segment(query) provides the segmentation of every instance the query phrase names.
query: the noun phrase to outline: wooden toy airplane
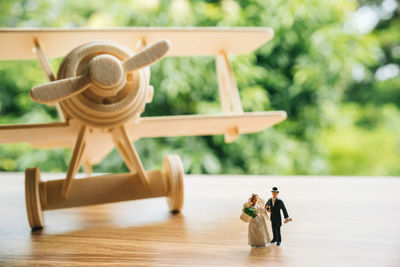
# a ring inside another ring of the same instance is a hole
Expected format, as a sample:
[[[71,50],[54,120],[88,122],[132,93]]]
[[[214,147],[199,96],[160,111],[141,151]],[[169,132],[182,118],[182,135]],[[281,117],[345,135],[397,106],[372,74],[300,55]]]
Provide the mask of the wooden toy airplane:
[[[13,125],[0,125],[0,144],[26,142],[36,147],[47,147],[70,146],[73,150],[65,179],[44,182],[40,180],[39,168],[28,168],[25,172],[25,183],[26,203],[29,223],[33,230],[44,226],[43,210],[49,210],[154,197],[167,196],[170,211],[179,212],[183,204],[183,167],[178,155],[166,155],[162,170],[145,171],[132,142],[142,138],[155,137],[209,135],[224,134],[226,143],[233,142],[240,134],[260,131],[284,120],[286,116],[285,111],[243,112],[239,94],[228,58],[229,54],[249,53],[273,37],[273,31],[268,28],[144,28],[131,27],[101,30],[92,29],[0,29],[0,60],[30,59],[37,57],[50,82],[31,88],[31,98],[36,102],[56,106],[61,122],[41,124]],[[215,56],[222,113],[215,115],[197,115],[140,117],[147,103],[152,102],[153,88],[150,84],[150,66],[165,56],[185,56],[208,55]],[[118,150],[130,172],[91,177],[91,166],[100,162],[114,147]],[[58,57],[66,55],[55,78],[46,57]],[[81,164],[88,178],[73,180]]]

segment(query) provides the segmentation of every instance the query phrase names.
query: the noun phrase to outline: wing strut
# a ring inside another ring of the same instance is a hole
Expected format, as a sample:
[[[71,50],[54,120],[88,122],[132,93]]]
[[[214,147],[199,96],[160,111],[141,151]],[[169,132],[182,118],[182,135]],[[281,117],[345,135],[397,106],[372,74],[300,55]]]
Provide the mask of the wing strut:
[[[88,131],[88,127],[85,125],[81,125],[81,127],[77,138],[75,144],[72,156],[69,164],[66,178],[63,183],[62,187],[61,192],[62,197],[66,199],[67,198],[71,188],[72,182],[79,168],[86,143],[86,138]]]
[[[36,53],[38,57],[38,59],[43,70],[49,81],[55,81],[56,79],[48,60],[45,56],[39,41],[36,37],[34,40],[34,50]],[[65,118],[62,110],[58,101],[55,105],[60,121],[65,121]]]
[[[149,182],[146,173],[138,155],[132,143],[132,139],[125,126],[121,125],[114,128],[111,132],[114,144],[122,157],[125,163],[129,170],[133,173],[137,173],[144,186],[149,190]]]
[[[238,90],[229,61],[227,54],[224,52],[219,53],[221,54],[216,55],[216,65],[218,80],[219,94],[223,113],[228,114],[243,114],[243,109]],[[232,143],[239,135],[239,131],[237,126],[231,126],[224,134],[224,138],[226,143]]]

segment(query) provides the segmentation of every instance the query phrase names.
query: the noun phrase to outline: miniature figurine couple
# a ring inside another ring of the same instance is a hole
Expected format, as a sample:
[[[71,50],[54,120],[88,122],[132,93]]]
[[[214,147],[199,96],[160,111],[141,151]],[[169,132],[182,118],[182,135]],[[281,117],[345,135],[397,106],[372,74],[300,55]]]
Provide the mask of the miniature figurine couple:
[[[284,215],[285,220],[284,223],[286,223],[293,220],[289,216],[284,204],[282,200],[277,197],[279,192],[277,187],[272,187],[272,198],[269,199],[265,205],[262,199],[256,194],[252,194],[248,202],[244,203],[241,216],[239,217],[245,222],[249,222],[248,231],[248,244],[253,247],[265,247],[269,243],[275,243],[279,247],[281,243],[281,236],[280,229],[282,222],[280,210],[282,210]],[[266,222],[264,217],[269,221],[268,211],[271,217],[271,222],[273,235],[273,239],[271,240]]]

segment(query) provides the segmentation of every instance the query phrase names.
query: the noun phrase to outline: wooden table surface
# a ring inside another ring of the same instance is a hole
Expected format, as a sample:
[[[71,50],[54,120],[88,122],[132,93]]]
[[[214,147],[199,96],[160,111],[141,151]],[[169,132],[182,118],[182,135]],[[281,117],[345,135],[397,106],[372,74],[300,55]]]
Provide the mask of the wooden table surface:
[[[182,214],[172,216],[168,211],[165,199],[159,198],[45,212],[45,229],[31,233],[26,216],[24,194],[24,178],[22,173],[0,173],[0,208],[2,214],[0,224],[0,266],[33,266],[37,265],[82,266],[122,265],[131,266],[242,266],[250,265],[297,266],[400,266],[400,177],[350,177],[224,176],[186,175],[185,180],[185,204]],[[278,186],[293,222],[282,226],[283,241],[281,247],[251,248],[247,245],[247,224],[239,219],[242,206],[252,192],[259,193],[263,198],[270,197],[271,186]],[[42,174],[43,180],[66,177],[63,174]]]

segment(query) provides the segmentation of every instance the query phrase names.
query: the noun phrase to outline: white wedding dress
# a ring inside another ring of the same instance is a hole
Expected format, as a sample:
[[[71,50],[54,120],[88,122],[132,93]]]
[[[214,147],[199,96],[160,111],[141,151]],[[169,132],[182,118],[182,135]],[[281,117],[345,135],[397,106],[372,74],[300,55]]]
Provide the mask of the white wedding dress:
[[[264,216],[268,219],[269,219],[268,215],[263,207],[259,207],[261,206],[257,204],[256,205],[252,207],[256,210],[257,214],[257,216],[253,218],[247,215],[245,215],[249,218],[248,223],[249,221],[248,232],[248,244],[253,247],[264,247],[271,241],[267,226],[265,221]],[[248,202],[246,202],[243,206],[243,211],[245,207],[249,207],[252,205]],[[243,217],[242,215],[241,218]]]

